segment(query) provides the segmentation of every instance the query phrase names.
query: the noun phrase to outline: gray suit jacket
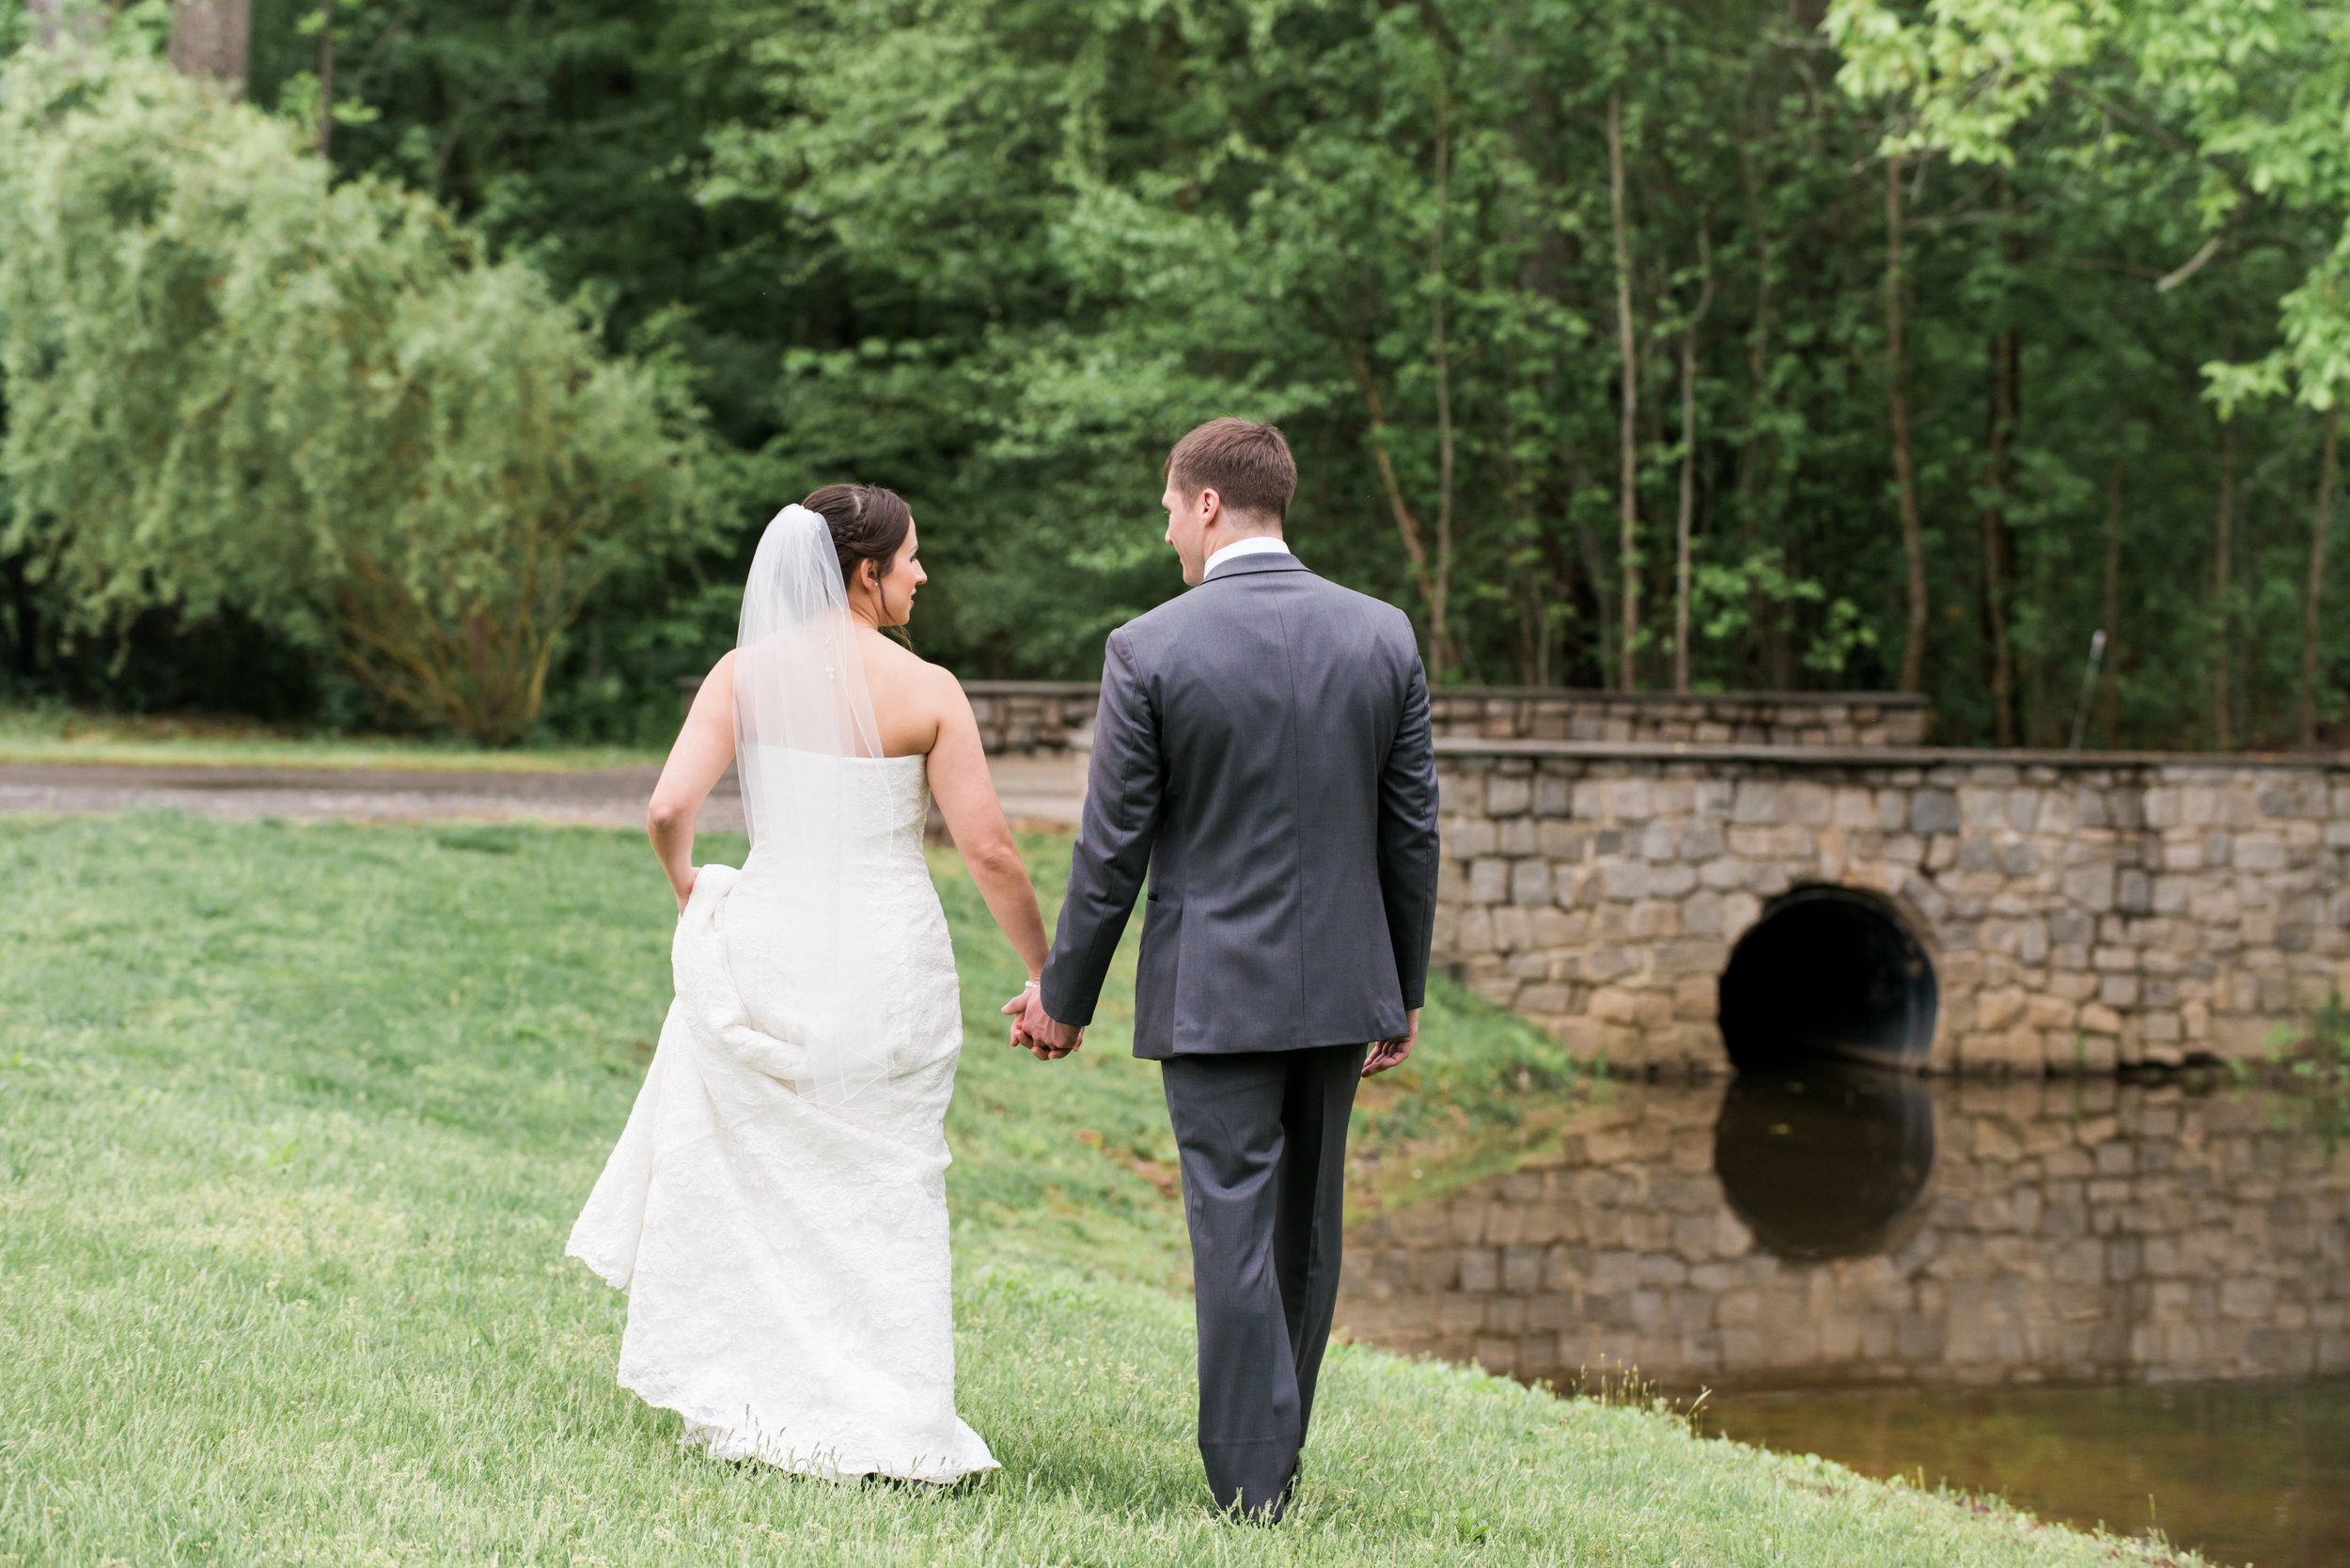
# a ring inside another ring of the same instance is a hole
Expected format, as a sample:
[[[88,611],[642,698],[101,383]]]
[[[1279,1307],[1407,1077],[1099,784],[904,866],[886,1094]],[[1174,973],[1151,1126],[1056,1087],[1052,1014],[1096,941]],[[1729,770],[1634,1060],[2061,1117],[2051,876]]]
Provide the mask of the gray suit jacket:
[[[1068,1024],[1088,1023],[1145,872],[1151,886],[1136,983],[1136,1054],[1144,1058],[1287,1050],[1393,1038],[1423,997],[1438,873],[1437,797],[1426,683],[1410,624],[1402,611],[1319,578],[1290,555],[1262,553],[1226,562],[1195,589],[1118,629],[1108,639],[1089,787],[1068,891],[1042,988],[1046,1011]]]

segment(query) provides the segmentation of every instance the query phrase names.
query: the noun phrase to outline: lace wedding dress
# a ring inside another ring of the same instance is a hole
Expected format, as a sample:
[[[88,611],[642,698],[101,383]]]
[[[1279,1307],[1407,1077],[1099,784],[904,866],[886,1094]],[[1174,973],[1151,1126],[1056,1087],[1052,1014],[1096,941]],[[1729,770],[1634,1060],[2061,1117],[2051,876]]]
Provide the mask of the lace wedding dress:
[[[963,1039],[959,995],[947,925],[921,851],[929,801],[925,758],[833,755],[763,744],[749,724],[738,750],[755,841],[744,867],[702,866],[673,939],[676,997],[626,1128],[573,1231],[567,1249],[630,1297],[618,1379],[648,1402],[683,1416],[687,1437],[724,1458],[751,1458],[831,1480],[874,1474],[939,1483],[996,1466],[984,1442],[956,1416],[943,1123]],[[736,666],[738,713],[760,712],[744,666]],[[838,660],[841,645],[827,640],[813,656]]]

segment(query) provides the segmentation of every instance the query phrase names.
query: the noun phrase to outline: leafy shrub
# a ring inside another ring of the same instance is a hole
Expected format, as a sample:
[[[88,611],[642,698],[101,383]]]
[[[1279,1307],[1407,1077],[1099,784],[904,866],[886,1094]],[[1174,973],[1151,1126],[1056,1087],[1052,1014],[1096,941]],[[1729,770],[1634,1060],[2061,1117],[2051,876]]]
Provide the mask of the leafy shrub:
[[[535,720],[560,640],[598,586],[620,572],[655,570],[712,538],[704,439],[693,404],[666,367],[605,357],[588,323],[525,265],[486,260],[474,239],[430,201],[370,178],[335,186],[294,129],[118,45],[21,53],[0,75],[0,356],[8,413],[0,473],[14,506],[0,549],[25,557],[28,574],[63,591],[74,630],[108,634],[160,607],[194,621],[234,609],[301,645],[328,650],[385,700],[482,742],[510,744]]]

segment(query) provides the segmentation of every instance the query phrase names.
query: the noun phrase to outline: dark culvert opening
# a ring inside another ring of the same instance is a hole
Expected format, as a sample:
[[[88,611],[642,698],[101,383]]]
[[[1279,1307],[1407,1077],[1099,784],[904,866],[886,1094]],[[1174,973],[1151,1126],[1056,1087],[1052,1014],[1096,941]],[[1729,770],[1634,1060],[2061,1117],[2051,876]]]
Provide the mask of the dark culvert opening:
[[[1921,1066],[1934,1036],[1937,1001],[1935,973],[1923,946],[1894,908],[1883,899],[1846,887],[1814,886],[1797,888],[1773,902],[1735,946],[1719,983],[1719,1023],[1731,1061],[1740,1074],[1778,1072],[1825,1057],[1898,1067]]]

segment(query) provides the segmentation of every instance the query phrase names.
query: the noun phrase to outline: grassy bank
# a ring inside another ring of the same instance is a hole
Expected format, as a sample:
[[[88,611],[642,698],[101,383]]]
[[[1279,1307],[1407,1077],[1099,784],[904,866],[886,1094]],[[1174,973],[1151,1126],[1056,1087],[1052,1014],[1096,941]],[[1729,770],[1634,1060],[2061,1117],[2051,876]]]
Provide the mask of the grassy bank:
[[[666,894],[634,836],[569,829],[289,827],[153,818],[0,823],[0,1562],[1129,1563],[2106,1563],[2148,1554],[1977,1506],[1686,1435],[1675,1422],[1350,1347],[1334,1352],[1296,1517],[1272,1532],[1211,1520],[1190,1440],[1189,1327],[1178,1210],[1162,1190],[1168,1147],[1152,1072],[1123,1057],[1119,996],[1080,1055],[1048,1068],[1001,1044],[991,1009],[1019,977],[950,855],[938,858],[973,1026],[951,1134],[963,1406],[1006,1469],[947,1496],[828,1486],[698,1458],[675,1447],[676,1422],[613,1387],[622,1300],[561,1256],[562,1238],[622,1119],[667,998]],[[1545,1061],[1519,1027],[1451,998],[1434,1010],[1423,1087],[1488,1105],[1472,1126],[1397,1098],[1363,1118],[1374,1150],[1509,1128],[1496,1105]]]

